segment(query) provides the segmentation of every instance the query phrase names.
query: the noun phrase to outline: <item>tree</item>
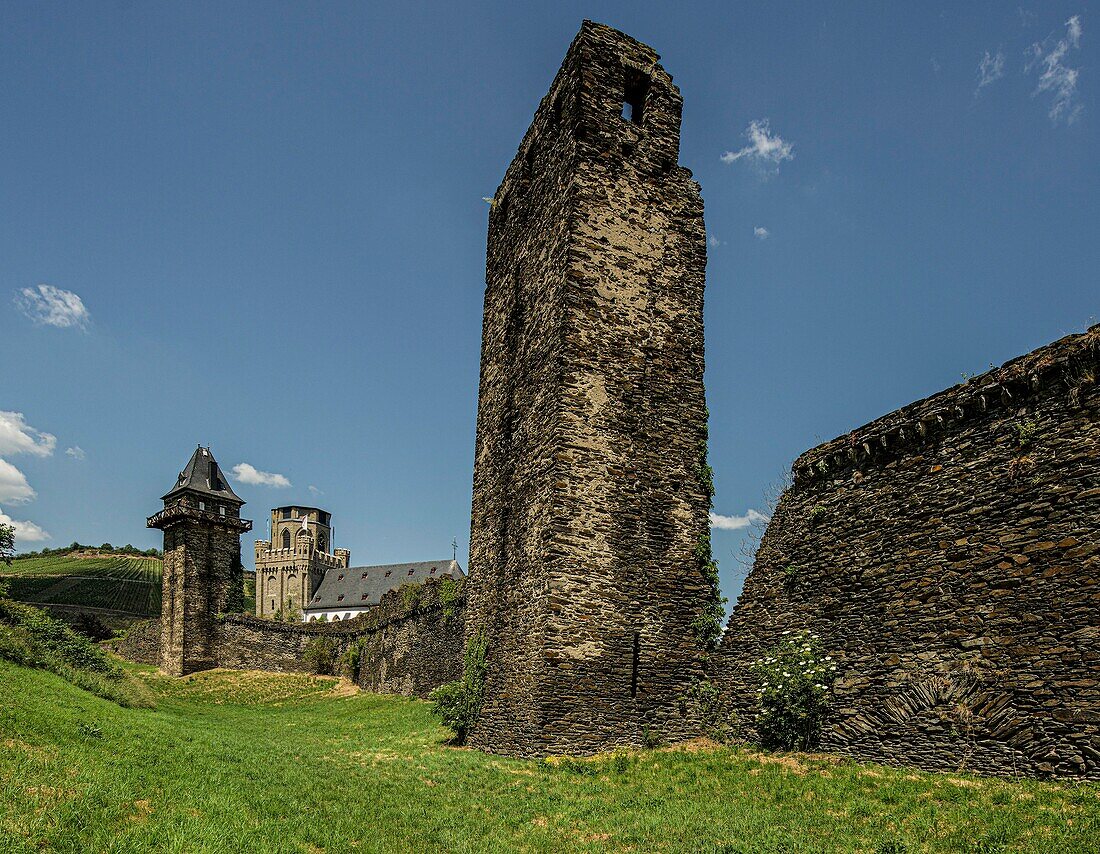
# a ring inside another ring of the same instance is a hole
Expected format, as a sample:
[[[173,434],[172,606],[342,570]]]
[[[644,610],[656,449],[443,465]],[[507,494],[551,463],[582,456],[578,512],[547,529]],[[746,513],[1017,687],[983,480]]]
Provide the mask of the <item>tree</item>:
[[[15,530],[13,526],[0,523],[0,561],[6,564],[10,565],[14,554],[15,536]]]

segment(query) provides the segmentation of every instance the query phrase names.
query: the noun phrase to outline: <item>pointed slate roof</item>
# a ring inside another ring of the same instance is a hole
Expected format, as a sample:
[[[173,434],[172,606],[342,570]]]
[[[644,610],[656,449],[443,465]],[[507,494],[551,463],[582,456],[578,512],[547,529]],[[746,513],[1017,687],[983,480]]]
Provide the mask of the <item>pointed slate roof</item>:
[[[377,605],[383,595],[406,584],[421,584],[431,578],[449,577],[459,581],[466,576],[457,562],[450,558],[434,561],[328,569],[314,596],[302,609],[307,615],[318,611],[362,608]]]
[[[243,505],[245,502],[233,491],[208,447],[204,448],[199,445],[185,468],[180,474],[174,487],[161,498],[166,501],[184,491],[196,492]]]

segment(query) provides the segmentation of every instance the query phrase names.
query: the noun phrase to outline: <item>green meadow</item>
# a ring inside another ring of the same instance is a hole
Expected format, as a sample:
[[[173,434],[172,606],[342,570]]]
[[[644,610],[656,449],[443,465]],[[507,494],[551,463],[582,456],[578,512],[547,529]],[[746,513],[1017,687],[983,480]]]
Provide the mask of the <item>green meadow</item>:
[[[176,680],[127,664],[127,671],[146,685],[155,708],[125,708],[87,692],[51,673],[0,661],[0,850],[86,852],[602,851],[781,852],[850,851],[1095,852],[1100,834],[1100,785],[1067,782],[985,779],[963,774],[934,774],[808,755],[772,754],[706,743],[583,759],[517,760],[452,747],[424,701],[360,693],[345,682],[319,677],[214,671]]]

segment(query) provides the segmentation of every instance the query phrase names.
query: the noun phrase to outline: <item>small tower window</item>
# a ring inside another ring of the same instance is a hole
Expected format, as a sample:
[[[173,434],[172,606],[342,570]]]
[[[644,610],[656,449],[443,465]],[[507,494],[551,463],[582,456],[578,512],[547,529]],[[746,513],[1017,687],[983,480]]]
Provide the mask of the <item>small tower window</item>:
[[[642,72],[634,71],[628,71],[626,80],[622,110],[622,118],[638,125],[642,125],[645,104],[650,86],[650,78]]]
[[[284,529],[281,536],[282,540],[282,548],[287,549],[291,548],[291,535],[289,529]]]
[[[284,520],[289,520],[291,517],[291,508],[283,508],[281,511],[281,518]]]
[[[205,502],[201,500],[198,503],[198,508],[201,512],[205,510]]]
[[[220,516],[224,517],[226,514],[226,509],[224,505],[219,505],[219,512]]]

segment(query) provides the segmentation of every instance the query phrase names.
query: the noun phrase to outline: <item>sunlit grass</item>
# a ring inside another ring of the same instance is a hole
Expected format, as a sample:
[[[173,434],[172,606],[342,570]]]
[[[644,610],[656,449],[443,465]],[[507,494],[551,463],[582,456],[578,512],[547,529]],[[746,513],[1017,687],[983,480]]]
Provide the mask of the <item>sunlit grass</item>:
[[[1004,780],[924,773],[803,755],[774,755],[701,743],[679,748],[581,759],[515,760],[450,747],[422,701],[357,693],[324,677],[217,671],[174,680],[131,667],[157,697],[157,710],[124,709],[81,691],[53,675],[0,663],[0,850],[125,851],[565,851],[1093,851],[1100,828],[1100,785]]]

